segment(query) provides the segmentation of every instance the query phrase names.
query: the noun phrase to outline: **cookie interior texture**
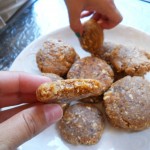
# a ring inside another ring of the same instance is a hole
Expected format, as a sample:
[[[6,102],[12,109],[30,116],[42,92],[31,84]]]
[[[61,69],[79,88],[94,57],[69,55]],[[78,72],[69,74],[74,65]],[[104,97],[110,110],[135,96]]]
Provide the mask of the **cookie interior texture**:
[[[82,144],[89,145],[96,144],[100,139],[104,129],[104,120],[102,114],[99,109],[95,107],[91,104],[87,104],[79,103],[77,104],[75,104],[67,108],[65,112],[64,113],[63,117],[60,121],[58,125],[58,127],[61,137],[68,142],[75,145]]]
[[[136,77],[138,76],[130,77],[132,76],[128,76],[123,78],[112,84],[111,88],[104,94],[104,104],[107,116],[108,116],[108,120],[110,121],[113,126],[133,131],[140,130],[142,130],[149,127],[150,125],[150,83],[142,77]]]
[[[64,101],[64,100],[68,101],[68,102],[77,100],[92,96],[96,96],[101,95],[101,94],[104,90],[104,88],[102,84],[97,80],[91,79],[68,79],[66,80],[60,80],[53,82],[49,83],[45,83],[40,86],[37,90],[36,92],[37,98],[40,102],[53,102]]]

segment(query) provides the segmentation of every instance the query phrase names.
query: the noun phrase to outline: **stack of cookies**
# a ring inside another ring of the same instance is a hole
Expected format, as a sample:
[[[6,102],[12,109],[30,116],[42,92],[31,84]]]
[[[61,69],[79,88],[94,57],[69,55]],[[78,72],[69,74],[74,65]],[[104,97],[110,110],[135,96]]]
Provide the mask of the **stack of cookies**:
[[[89,20],[83,25],[84,29],[82,37],[80,38],[80,42],[83,49],[89,52],[91,56],[80,58],[74,48],[60,40],[49,40],[44,42],[42,48],[37,52],[36,59],[39,68],[42,74],[43,75],[51,78],[52,82],[42,84],[37,90],[37,98],[40,102],[49,103],[57,103],[63,106],[64,112],[63,118],[58,123],[58,130],[62,138],[68,142],[75,145],[82,144],[89,145],[96,144],[100,139],[104,130],[105,123],[104,120],[104,115],[112,126],[129,131],[138,131],[150,127],[150,83],[142,76],[150,70],[150,55],[147,51],[118,44],[108,42],[104,42],[104,38],[103,31],[94,20]],[[101,112],[104,107],[104,113]]]

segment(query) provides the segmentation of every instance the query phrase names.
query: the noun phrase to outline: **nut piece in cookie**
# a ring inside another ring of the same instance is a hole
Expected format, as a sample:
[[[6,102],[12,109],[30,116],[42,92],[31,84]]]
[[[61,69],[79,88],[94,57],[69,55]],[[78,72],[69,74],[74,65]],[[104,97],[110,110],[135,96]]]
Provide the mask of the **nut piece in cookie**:
[[[40,86],[37,90],[36,92],[37,98],[40,102],[47,102],[45,103],[52,102],[57,102],[66,101],[70,102],[71,101],[80,99],[92,96],[97,96],[101,94],[104,89],[103,85],[97,80],[91,79],[69,79],[67,80],[60,80],[53,82],[49,83],[45,83]]]
[[[110,57],[111,55],[110,61],[112,65],[117,71],[118,72],[124,72],[129,75],[133,76],[134,75],[143,75],[147,72],[150,71],[150,53],[144,50],[143,50],[136,48],[130,47],[126,47],[122,45],[120,45],[112,51]]]
[[[103,60],[99,58],[95,57],[91,57],[89,56],[76,61],[72,66],[69,71],[67,75],[67,78],[70,79],[95,79],[99,81],[103,84],[104,88],[104,90],[107,90],[111,85],[113,83],[114,75],[113,71],[109,65]]]
[[[56,74],[52,73],[42,73],[42,75],[47,77],[51,79],[53,82],[59,80],[65,80],[63,78]]]
[[[150,127],[150,84],[148,81],[141,77],[136,76],[132,77],[128,76],[119,80],[113,84],[112,85],[110,89],[104,94],[104,104],[106,113],[108,117],[108,119],[113,126],[133,131],[140,130]]]
[[[67,44],[60,40],[51,40],[44,42],[43,47],[37,52],[36,57],[36,61],[41,72],[46,73],[54,73],[58,75],[63,76],[67,73],[71,66],[77,58],[79,56],[77,56],[75,51],[73,47]]]
[[[96,55],[99,54],[99,53],[98,49],[102,46],[104,37],[103,33],[103,29],[100,26],[95,20],[91,19],[89,20],[83,24],[83,33],[80,39],[80,43],[83,49],[91,53],[92,54]]]
[[[104,121],[101,112],[95,107],[91,104],[85,104],[79,103],[68,107],[64,113],[64,115],[62,119],[60,121],[58,125],[58,127],[61,137],[69,143],[77,145],[82,144],[89,145],[96,144],[100,139],[104,129]]]

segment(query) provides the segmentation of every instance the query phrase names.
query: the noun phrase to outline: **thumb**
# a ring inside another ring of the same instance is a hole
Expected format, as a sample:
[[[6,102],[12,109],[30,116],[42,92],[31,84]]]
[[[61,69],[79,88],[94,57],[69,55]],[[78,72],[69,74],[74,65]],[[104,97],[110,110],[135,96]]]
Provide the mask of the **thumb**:
[[[63,111],[59,105],[51,104],[46,104],[42,105],[39,105],[26,109],[12,117],[4,122],[0,124],[0,135],[3,135],[1,136],[0,137],[0,150],[3,149],[3,150],[7,149],[12,150],[16,148],[20,145],[26,141],[30,139],[39,133],[47,127],[53,123],[54,123],[59,120],[62,116]]]

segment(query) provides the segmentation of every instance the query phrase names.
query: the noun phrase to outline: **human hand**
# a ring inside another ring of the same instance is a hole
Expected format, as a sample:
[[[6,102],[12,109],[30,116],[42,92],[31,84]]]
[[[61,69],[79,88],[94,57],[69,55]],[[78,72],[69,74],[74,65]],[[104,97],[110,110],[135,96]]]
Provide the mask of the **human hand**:
[[[47,127],[53,123],[54,123],[59,120],[62,116],[62,110],[60,106],[55,104],[43,104],[37,103],[36,96],[36,90],[40,84],[51,81],[50,80],[50,79],[46,77],[37,76],[33,75],[29,75],[24,73],[12,72],[0,72],[0,108],[2,108],[19,104],[28,103],[28,104],[19,107],[13,108],[9,110],[5,110],[0,112],[0,146],[0,150],[13,150],[19,146],[21,144],[30,139],[39,133]]]
[[[91,15],[92,15],[93,20],[94,19],[99,23],[102,28],[106,29],[110,29],[114,27],[123,20],[121,15],[115,6],[114,1],[112,0],[65,0],[67,8],[68,8],[69,19],[70,21],[70,26],[75,33],[81,35],[83,31],[80,19],[81,18]]]

